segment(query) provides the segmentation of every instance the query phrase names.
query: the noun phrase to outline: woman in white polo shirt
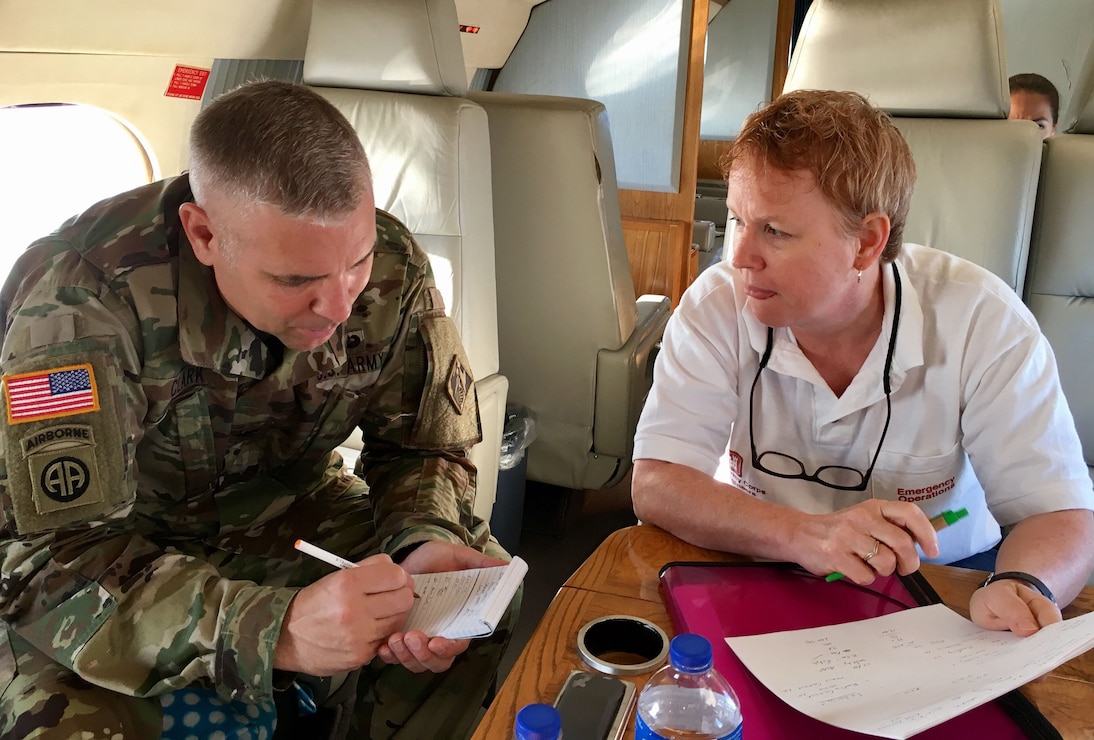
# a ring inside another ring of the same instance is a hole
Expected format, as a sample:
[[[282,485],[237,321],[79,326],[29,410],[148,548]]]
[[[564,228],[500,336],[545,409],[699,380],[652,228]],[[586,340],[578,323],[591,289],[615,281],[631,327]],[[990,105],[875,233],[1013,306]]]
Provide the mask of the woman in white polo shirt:
[[[974,594],[970,607],[973,619],[982,626],[1027,634],[1061,617],[1058,606],[1073,600],[1094,566],[1094,497],[1073,420],[1060,388],[1053,354],[1029,311],[1007,285],[979,266],[933,249],[901,242],[916,171],[908,147],[888,116],[854,93],[800,91],[785,95],[749,118],[722,162],[727,178],[732,262],[706,271],[686,292],[664,335],[654,383],[636,435],[633,496],[636,515],[696,545],[799,563],[817,575],[837,571],[862,584],[893,572],[912,573],[924,559],[997,571],[997,576]],[[969,516],[936,534],[929,518],[962,508]],[[1000,546],[1002,524],[1013,528]]]

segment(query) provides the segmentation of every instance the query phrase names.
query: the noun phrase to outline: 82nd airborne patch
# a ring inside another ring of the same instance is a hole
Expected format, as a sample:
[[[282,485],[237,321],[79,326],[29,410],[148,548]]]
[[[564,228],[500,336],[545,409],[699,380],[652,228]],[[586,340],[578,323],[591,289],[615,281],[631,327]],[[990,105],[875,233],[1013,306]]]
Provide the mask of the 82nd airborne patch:
[[[38,514],[48,514],[68,507],[102,503],[103,499],[95,449],[94,429],[91,425],[75,424],[62,424],[34,432],[23,438],[20,445],[29,470],[32,496]]]

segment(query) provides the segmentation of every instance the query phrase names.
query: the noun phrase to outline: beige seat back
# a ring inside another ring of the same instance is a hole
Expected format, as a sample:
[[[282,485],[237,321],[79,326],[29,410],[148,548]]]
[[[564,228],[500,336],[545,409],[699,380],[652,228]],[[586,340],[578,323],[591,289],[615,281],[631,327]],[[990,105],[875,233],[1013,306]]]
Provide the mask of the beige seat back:
[[[476,384],[483,428],[483,441],[472,450],[472,458],[479,470],[476,512],[488,520],[495,496],[507,382],[499,373],[489,139],[485,111],[465,97],[467,85],[453,0],[314,0],[303,74],[304,80],[343,112],[359,134],[371,164],[377,206],[402,220],[429,256],[437,283],[467,351]]]
[[[510,380],[510,401],[529,407],[536,416],[536,438],[529,450],[528,479],[575,489],[598,489],[620,482],[629,469],[636,421],[649,386],[648,364],[669,316],[669,300],[661,295],[636,298],[621,225],[614,159],[606,110],[602,104],[587,100],[541,96],[485,93],[471,95],[488,112],[491,142],[501,370]]]
[[[784,89],[829,89],[857,91],[893,115],[914,156],[918,180],[904,239],[951,252],[986,267],[1021,293],[1025,278],[1041,154],[1041,141],[1035,125],[1006,120],[1009,104],[1001,14],[996,0],[814,0],[799,36]]]
[[[1028,281],[1028,303],[1054,350],[1065,395],[1075,419],[1088,467],[1094,478],[1094,397],[1089,380],[1090,369],[1094,366],[1094,195],[1094,52],[1092,48],[1078,77],[1068,112],[1061,118],[1059,130],[1065,131],[1046,140],[1041,184],[1034,221],[1033,240]],[[1087,582],[1094,587],[1093,572]]]
[[[1068,112],[1062,117],[1060,129],[1065,132],[1046,139],[1042,181],[1036,210],[1030,266],[1028,303],[1055,351],[1064,392],[1075,418],[1088,466],[1094,465],[1094,393],[1091,389],[1089,374],[1094,364],[1094,53],[1093,49],[1078,79]]]

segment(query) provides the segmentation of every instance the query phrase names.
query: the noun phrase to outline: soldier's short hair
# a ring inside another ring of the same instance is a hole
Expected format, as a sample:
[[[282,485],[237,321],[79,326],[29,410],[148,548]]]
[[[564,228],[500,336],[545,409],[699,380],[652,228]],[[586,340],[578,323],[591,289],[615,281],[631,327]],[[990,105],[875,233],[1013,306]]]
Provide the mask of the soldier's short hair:
[[[890,222],[890,236],[880,258],[883,262],[893,261],[900,254],[904,229],[916,179],[915,165],[909,147],[887,113],[873,106],[859,93],[822,90],[801,90],[784,94],[746,119],[741,131],[721,159],[722,175],[727,178],[735,165],[743,159],[752,159],[760,165],[786,172],[804,171],[811,173],[825,197],[841,214],[848,233],[853,233],[865,215],[876,212],[888,215]]]
[[[368,162],[359,138],[345,117],[328,101],[304,85],[268,80],[246,84],[216,98],[195,118],[190,137],[190,180],[199,206],[208,187],[252,203],[274,206],[286,215],[323,220],[355,211],[371,184]]]

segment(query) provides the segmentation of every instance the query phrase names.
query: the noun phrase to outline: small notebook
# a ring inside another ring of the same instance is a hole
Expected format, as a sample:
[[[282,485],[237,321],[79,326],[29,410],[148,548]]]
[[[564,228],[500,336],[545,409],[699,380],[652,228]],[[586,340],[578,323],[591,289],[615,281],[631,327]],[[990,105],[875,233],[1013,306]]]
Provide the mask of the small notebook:
[[[525,561],[515,556],[509,565],[475,569],[417,575],[413,576],[415,591],[419,596],[408,615],[403,631],[419,630],[428,635],[456,639],[485,637],[493,633],[527,572],[528,567]]]

